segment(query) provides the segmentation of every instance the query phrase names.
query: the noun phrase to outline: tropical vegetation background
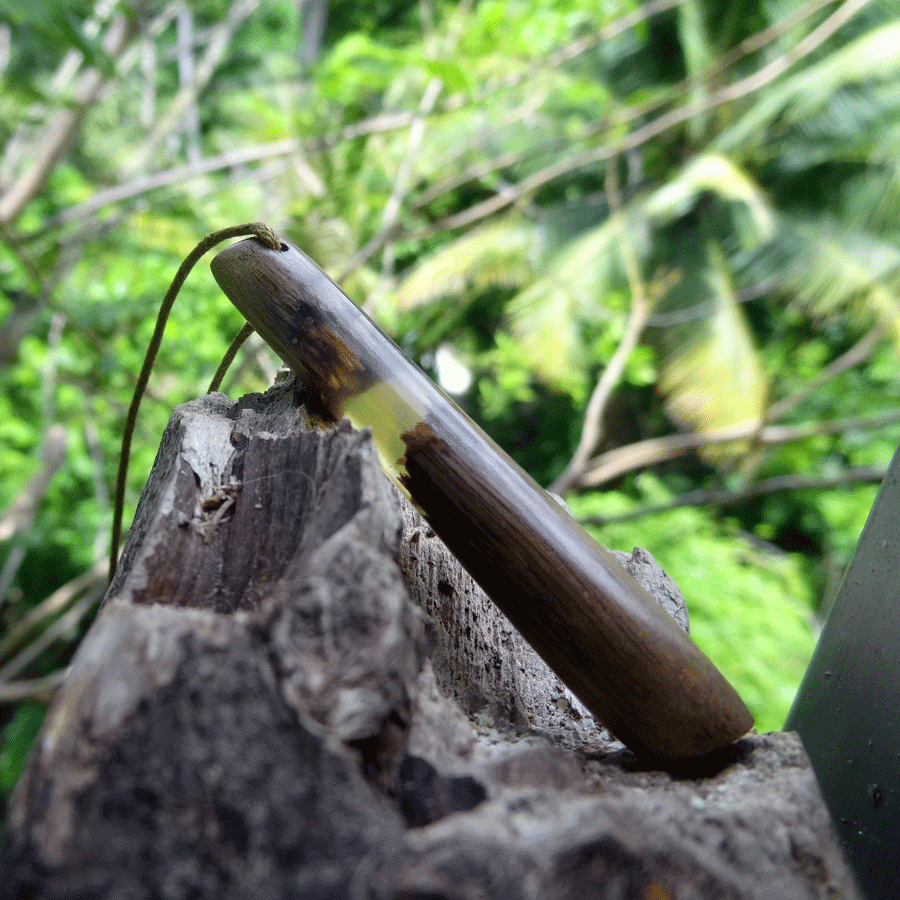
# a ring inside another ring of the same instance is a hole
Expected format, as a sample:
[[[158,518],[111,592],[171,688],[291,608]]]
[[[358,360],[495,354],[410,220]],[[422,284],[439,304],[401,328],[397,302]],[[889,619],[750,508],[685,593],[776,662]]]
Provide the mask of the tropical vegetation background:
[[[299,0],[119,0],[0,2],[0,793],[11,788],[56,685],[103,592],[113,482],[123,417],[161,297],[179,262],[204,234],[229,224],[263,219],[314,256],[540,482],[562,493],[600,541],[615,548],[648,547],[688,596],[694,637],[747,698],[762,730],[780,727],[900,434],[900,303],[900,18],[894,0]],[[240,320],[202,267],[191,276],[177,303],[138,427],[127,504],[129,518],[172,407],[203,392]],[[224,386],[231,396],[267,387],[277,364],[263,344],[250,342]]]

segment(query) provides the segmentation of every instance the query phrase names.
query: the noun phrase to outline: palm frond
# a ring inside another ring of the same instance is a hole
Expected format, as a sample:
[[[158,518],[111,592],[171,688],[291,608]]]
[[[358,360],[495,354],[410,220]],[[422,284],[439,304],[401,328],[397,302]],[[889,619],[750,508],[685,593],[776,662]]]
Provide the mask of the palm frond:
[[[587,352],[582,334],[585,321],[624,320],[623,309],[610,310],[609,298],[616,290],[628,290],[621,253],[619,224],[609,217],[565,246],[562,251],[545,261],[546,274],[512,299],[508,308],[511,329],[538,376],[553,384],[571,384],[583,379]],[[673,179],[651,193],[634,198],[621,212],[630,243],[640,261],[649,257],[655,231],[691,213],[702,196],[710,193],[739,211],[733,218],[743,246],[749,248],[772,236],[775,217],[763,192],[749,176],[726,157],[716,154],[702,154],[692,159]]]
[[[651,194],[643,204],[644,214],[656,224],[668,224],[692,211],[700,197],[706,193],[715,194],[722,202],[740,204],[746,208],[749,218],[740,220],[750,226],[742,236],[742,244],[755,243],[770,237],[775,227],[774,213],[765,194],[748,173],[727,156],[715,153],[704,153],[693,157],[674,178]]]
[[[651,336],[659,354],[659,390],[664,395],[667,408],[676,421],[700,434],[762,417],[770,389],[759,359],[749,324],[737,297],[723,252],[718,245],[710,242],[695,253],[688,249],[682,278],[660,305],[660,319],[668,318],[667,327],[659,328]],[[705,451],[708,458],[720,461],[741,451],[739,446],[725,445]]]
[[[442,247],[419,263],[401,281],[396,291],[396,298],[400,309],[405,311],[418,308],[444,297],[458,295],[491,287],[519,287],[532,279],[541,255],[541,230],[535,222],[519,217],[501,219],[466,233]]]
[[[790,175],[820,166],[866,161],[874,165],[895,166],[900,153],[900,80],[897,84],[854,86],[845,87],[835,92],[817,114],[789,129],[781,129],[770,143],[773,153],[770,163],[772,175]]]
[[[768,90],[754,95],[757,99],[746,113],[732,126],[724,130],[713,144],[714,149],[722,151],[738,150],[765,136],[776,122],[794,126],[810,119],[821,112],[838,91],[856,85],[894,82],[900,74],[900,21],[892,21],[865,34]]]
[[[609,219],[572,241],[558,254],[547,263],[546,274],[514,297],[507,308],[511,331],[536,374],[549,383],[558,385],[582,382],[584,378],[586,353],[582,333],[585,318],[596,320],[604,315],[607,297],[613,286],[623,280],[618,245],[619,230],[613,219]]]
[[[864,324],[880,323],[900,341],[900,247],[873,234],[832,218],[821,216],[814,220],[783,217],[776,239],[760,247],[743,266],[745,277],[758,282],[766,281],[803,305],[816,318],[849,314]]]

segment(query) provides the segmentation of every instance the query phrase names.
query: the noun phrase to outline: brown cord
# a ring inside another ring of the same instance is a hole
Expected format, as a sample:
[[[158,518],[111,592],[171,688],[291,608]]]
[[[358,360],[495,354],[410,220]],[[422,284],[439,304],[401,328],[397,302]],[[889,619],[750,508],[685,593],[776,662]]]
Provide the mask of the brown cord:
[[[229,346],[209,386],[207,393],[212,393],[219,390],[225,375],[238,352],[240,348],[253,333],[255,329],[246,321]]]
[[[147,387],[154,362],[160,348],[167,319],[182,285],[196,262],[210,249],[225,239],[246,236],[254,236],[270,249],[277,250],[281,248],[280,238],[269,226],[258,222],[233,226],[211,233],[201,240],[181,264],[161,304],[154,331],[150,340],[136,384],[125,422],[115,489],[115,496],[111,536],[108,578],[111,583],[116,569],[119,546],[121,539],[125,489],[132,441],[141,401]],[[234,352],[238,351],[233,342]],[[225,371],[219,366],[223,376]]]

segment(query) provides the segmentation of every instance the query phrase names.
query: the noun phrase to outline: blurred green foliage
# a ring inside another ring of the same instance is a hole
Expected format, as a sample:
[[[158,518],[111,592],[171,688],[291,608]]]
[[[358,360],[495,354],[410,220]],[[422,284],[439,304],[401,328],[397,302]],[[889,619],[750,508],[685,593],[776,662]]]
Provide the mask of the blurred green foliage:
[[[744,532],[735,519],[712,520],[703,509],[683,508],[643,518],[638,525],[589,526],[589,531],[603,544],[630,551],[634,545],[648,547],[688,600],[692,637],[738,689],[756,718],[756,728],[762,732],[780,729],[814,646],[813,611],[815,599],[802,555],[783,551]],[[574,496],[570,505],[576,516],[608,516],[629,511],[642,504],[667,502],[675,497],[664,483],[647,472],[640,476],[633,492],[613,491]]]
[[[0,601],[0,682],[43,678],[63,667],[90,621],[90,609],[43,652],[11,674],[6,668],[54,619],[49,617],[11,648],[2,641],[53,592],[86,570],[105,552],[121,424],[157,306],[181,259],[205,233],[243,221],[266,220],[317,260],[433,375],[437,347],[450,344],[474,377],[460,404],[545,486],[563,473],[578,443],[587,402],[641,305],[648,315],[637,347],[626,356],[602,415],[599,454],[679,432],[702,434],[747,420],[786,427],[855,419],[834,434],[812,429],[804,440],[737,445],[658,459],[593,486],[576,479],[568,497],[577,516],[633,514],[699,489],[733,491],[729,503],[677,508],[593,530],[609,547],[650,549],[689,599],[694,638],[744,694],[762,729],[779,728],[812,648],[819,618],[852,554],[876,488],[841,480],[859,467],[884,467],[900,439],[900,422],[871,423],[897,409],[900,269],[900,20],[890,0],[873,0],[831,32],[840,3],[691,0],[646,6],[632,0],[587,5],[573,0],[460,3],[332,0],[322,44],[309,67],[298,62],[304,15],[288,0],[239,5],[225,0],[178,5],[136,0],[112,5],[112,16],[124,11],[132,28],[120,53],[102,49],[110,26],[88,4],[0,6],[0,146],[0,510],[8,510],[37,472],[50,425],[66,428],[67,454],[29,521],[3,540],[0,565],[25,548]],[[203,392],[240,320],[201,267],[188,279],[173,313],[135,438],[126,515],[131,515],[172,407]],[[40,704],[0,705],[0,792],[12,786],[41,717]],[[251,344],[226,388],[232,395],[266,388],[275,368],[269,352]],[[79,113],[40,182],[18,209],[8,199],[34,170],[67,109]],[[741,499],[741,492],[764,478],[832,477],[834,488],[797,488]],[[78,87],[90,66],[105,80],[104,89],[84,101]],[[828,365],[862,346],[858,359],[839,372]]]
[[[25,758],[33,743],[44,717],[45,707],[31,703],[18,706],[4,728],[2,734],[3,748],[0,752],[0,789],[5,797],[13,788],[24,764]]]

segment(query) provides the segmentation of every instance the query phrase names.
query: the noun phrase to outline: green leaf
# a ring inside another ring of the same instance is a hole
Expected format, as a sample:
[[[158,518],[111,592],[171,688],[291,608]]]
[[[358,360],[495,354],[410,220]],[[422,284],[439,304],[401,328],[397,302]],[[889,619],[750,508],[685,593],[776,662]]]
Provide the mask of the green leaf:
[[[900,343],[900,246],[823,214],[813,219],[783,216],[779,220],[779,228],[773,239],[760,247],[744,265],[746,276],[757,282],[767,280],[782,292],[794,297],[817,319],[849,314],[858,321],[868,326],[878,322],[893,334]]]
[[[473,90],[474,84],[471,70],[467,72],[462,66],[457,63],[439,60],[423,60],[424,68],[430,74],[441,79],[446,89],[451,91],[469,93]]]

